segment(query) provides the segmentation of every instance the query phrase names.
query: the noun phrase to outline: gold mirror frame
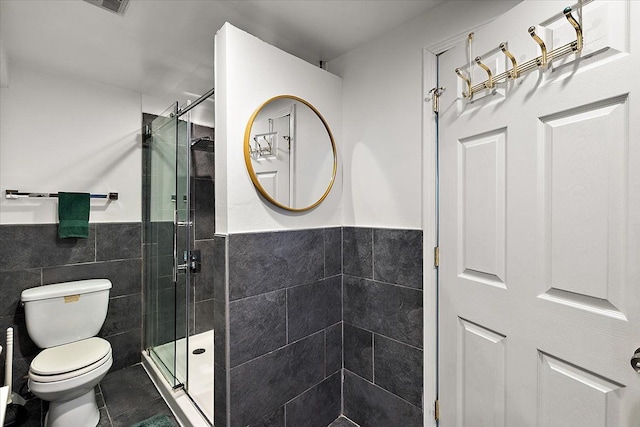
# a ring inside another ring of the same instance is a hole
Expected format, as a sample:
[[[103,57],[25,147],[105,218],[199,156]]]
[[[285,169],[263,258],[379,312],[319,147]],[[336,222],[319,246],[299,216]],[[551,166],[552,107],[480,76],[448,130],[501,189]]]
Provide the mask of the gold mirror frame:
[[[296,96],[290,95],[279,95],[269,99],[259,106],[250,117],[245,130],[244,139],[244,156],[246,166],[253,184],[263,197],[276,206],[285,210],[295,212],[307,211],[316,207],[327,197],[335,181],[337,169],[337,152],[334,137],[326,121],[322,115],[315,107],[305,100]],[[333,156],[333,169],[331,178],[327,188],[323,195],[314,203],[306,207],[300,208],[296,208],[282,204],[273,198],[260,183],[253,167],[250,149],[251,132],[255,119],[263,108],[271,102],[283,98],[291,99],[302,103],[311,109],[321,121],[328,134],[330,140]]]

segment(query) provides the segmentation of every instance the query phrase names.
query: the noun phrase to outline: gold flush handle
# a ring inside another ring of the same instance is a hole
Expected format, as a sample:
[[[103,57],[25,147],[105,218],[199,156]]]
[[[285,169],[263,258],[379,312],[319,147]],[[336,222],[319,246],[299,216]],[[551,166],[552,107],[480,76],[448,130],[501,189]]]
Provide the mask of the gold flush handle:
[[[79,301],[80,299],[80,294],[74,294],[76,295],[72,295],[64,296],[64,302],[67,303],[74,303]]]

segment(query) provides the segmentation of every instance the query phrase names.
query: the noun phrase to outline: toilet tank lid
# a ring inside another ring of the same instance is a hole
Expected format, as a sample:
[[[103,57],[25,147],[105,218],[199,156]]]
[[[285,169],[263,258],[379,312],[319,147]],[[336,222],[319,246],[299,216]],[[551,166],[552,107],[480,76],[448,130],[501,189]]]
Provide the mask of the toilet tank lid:
[[[112,287],[110,280],[106,279],[90,279],[88,280],[74,281],[48,285],[40,286],[24,290],[21,294],[21,301],[26,302],[60,297],[108,290]]]

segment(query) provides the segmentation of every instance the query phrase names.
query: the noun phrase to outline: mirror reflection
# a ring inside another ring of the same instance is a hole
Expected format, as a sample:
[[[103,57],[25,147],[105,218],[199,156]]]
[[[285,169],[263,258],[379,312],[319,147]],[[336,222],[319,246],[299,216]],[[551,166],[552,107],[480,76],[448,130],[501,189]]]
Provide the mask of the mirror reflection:
[[[317,109],[303,99],[289,95],[282,95],[270,99],[257,109],[249,121],[245,133],[245,162],[254,185],[267,200],[282,208],[293,211],[302,211],[315,207],[327,196],[334,182],[337,164],[335,143],[328,125]]]

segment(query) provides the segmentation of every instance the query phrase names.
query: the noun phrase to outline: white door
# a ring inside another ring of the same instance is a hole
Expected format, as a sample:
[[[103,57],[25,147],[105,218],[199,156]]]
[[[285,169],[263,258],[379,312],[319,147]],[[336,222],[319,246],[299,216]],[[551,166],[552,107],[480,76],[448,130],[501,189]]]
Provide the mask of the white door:
[[[488,91],[476,95],[472,104],[460,97],[465,85],[453,69],[469,72],[466,40],[439,57],[439,84],[447,88],[440,100],[439,130],[440,194],[439,343],[439,378],[440,426],[470,427],[481,426],[625,427],[640,426],[640,377],[629,363],[640,342],[640,85],[640,1],[594,1],[584,5],[583,18],[585,47],[579,60],[573,54]],[[575,31],[561,13],[567,3],[555,1],[526,1],[474,33],[472,51],[497,74],[512,67],[498,46],[503,41],[521,64],[540,55],[540,48],[526,30],[533,25],[550,50],[575,39]],[[488,74],[474,65],[474,84],[484,81]]]
[[[290,131],[291,112],[284,115],[271,116],[259,122],[255,122],[252,129],[254,132],[252,144],[259,150],[264,150],[252,159],[254,171],[261,185],[275,200],[284,205],[292,206],[291,175]]]

